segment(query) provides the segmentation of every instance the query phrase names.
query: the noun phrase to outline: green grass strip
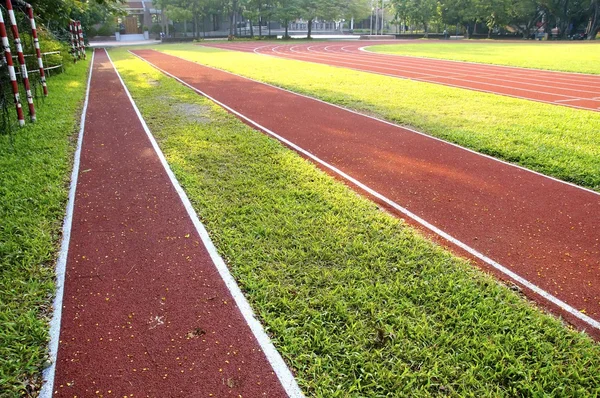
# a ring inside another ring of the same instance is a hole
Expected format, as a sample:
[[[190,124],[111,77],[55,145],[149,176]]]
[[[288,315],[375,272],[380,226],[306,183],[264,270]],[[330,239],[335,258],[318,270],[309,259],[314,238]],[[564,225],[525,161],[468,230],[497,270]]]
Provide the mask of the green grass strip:
[[[375,397],[448,395],[482,397],[515,396],[582,396],[600,393],[600,347],[587,336],[565,327],[560,321],[539,311],[511,290],[420,236],[402,221],[378,209],[376,205],[358,195],[276,141],[246,125],[211,102],[164,75],[121,49],[110,53],[168,161],[233,274],[280,351],[296,373],[300,385],[310,397]]]
[[[391,54],[464,61],[529,68],[593,74],[600,74],[600,44],[583,42],[568,43],[562,42],[554,43],[540,42],[506,43],[475,41],[477,42],[417,42],[413,44],[383,45],[369,47],[368,51]]]
[[[269,83],[382,118],[475,150],[600,192],[600,112],[587,111],[444,86],[389,77],[346,69],[244,53],[212,49],[191,45],[170,45],[157,47],[160,51]]]
[[[72,156],[76,138],[75,134],[86,86],[88,61],[80,61],[65,72],[47,79],[50,96],[36,106],[38,121],[14,132],[12,137],[0,134],[0,397],[34,396],[28,394],[37,389],[41,381],[41,372],[47,359],[48,325],[54,291],[54,269],[68,192],[69,175],[72,168]]]

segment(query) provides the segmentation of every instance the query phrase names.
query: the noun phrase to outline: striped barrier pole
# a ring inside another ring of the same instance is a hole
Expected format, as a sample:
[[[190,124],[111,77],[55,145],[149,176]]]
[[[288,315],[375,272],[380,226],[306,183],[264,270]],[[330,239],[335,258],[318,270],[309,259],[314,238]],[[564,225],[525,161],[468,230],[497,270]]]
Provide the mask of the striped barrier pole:
[[[4,57],[5,57],[8,68],[9,75],[14,96],[14,101],[17,113],[19,125],[22,127],[25,124],[23,112],[19,96],[18,85],[15,72],[12,55],[5,25],[1,8],[0,10],[0,35],[2,43]]]
[[[74,29],[74,21],[71,21],[69,24],[70,35],[71,41],[72,53],[74,62],[77,62],[78,52],[76,45]]]
[[[11,23],[11,27],[14,38],[15,45],[17,50],[17,56],[19,63],[21,71],[21,75],[25,89],[26,93],[29,110],[30,119],[33,123],[36,119],[35,110],[33,101],[33,97],[31,92],[28,75],[19,34],[15,16],[11,0],[6,0],[6,7],[8,11],[9,17]]]
[[[83,33],[81,23],[80,21],[77,21],[77,27],[78,31],[79,43],[81,51],[83,58],[84,59],[86,58],[85,45]]]
[[[40,75],[40,80],[42,84],[43,92],[44,96],[48,96],[48,91],[47,87],[45,74],[41,52],[40,48],[39,41],[37,34],[37,30],[34,17],[33,9],[31,5],[27,3],[27,10],[31,25],[31,30],[35,49],[38,62],[39,71]]]
[[[79,21],[75,21],[74,23],[75,39],[78,51],[78,55],[79,59],[85,58],[84,57],[84,53],[79,33],[79,27],[80,23]]]

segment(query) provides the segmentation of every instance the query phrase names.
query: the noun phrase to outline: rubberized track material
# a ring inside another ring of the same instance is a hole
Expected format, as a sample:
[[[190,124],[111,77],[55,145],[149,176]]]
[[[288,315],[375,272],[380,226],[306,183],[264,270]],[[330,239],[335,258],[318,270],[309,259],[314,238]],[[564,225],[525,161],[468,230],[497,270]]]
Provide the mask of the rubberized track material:
[[[532,298],[544,304],[596,337],[600,337],[600,292],[600,197],[597,193],[543,176],[406,129],[287,91],[151,50],[137,50],[135,54],[230,108],[249,123],[271,134],[276,134],[289,145],[315,160],[327,171],[355,179],[487,257],[497,262],[572,307],[568,313],[535,294],[529,293]],[[480,262],[485,267],[505,278],[497,269]],[[390,207],[380,196],[374,195],[377,201]]]
[[[202,44],[205,46],[274,56],[347,68],[414,80],[463,88],[589,110],[600,111],[600,75],[591,75],[537,70],[514,67],[500,66],[445,60],[382,54],[365,51],[362,47],[383,44],[399,44],[399,41],[381,41],[370,43],[328,42],[281,45],[251,42],[243,43],[222,43]]]
[[[287,395],[217,269],[199,233],[142,125],[133,106],[104,50],[96,50],[93,67],[67,263],[59,349],[53,389],[59,397],[125,396],[176,397],[260,397],[283,397]]]

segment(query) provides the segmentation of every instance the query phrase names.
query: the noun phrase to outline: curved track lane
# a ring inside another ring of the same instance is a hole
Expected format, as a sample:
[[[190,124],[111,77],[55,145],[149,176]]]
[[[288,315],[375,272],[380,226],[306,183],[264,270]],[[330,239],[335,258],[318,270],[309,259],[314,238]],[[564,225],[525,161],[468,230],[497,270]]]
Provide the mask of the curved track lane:
[[[362,47],[383,44],[398,44],[398,41],[350,42],[338,42],[340,41],[281,45],[250,42],[244,43],[223,43],[203,44],[203,46],[254,53],[348,68],[391,76],[515,97],[583,109],[600,111],[600,76],[539,70],[435,59],[381,54],[367,51]]]
[[[574,308],[574,312],[583,311],[599,326],[600,316],[600,195],[475,153],[439,140],[303,96],[152,50],[136,50],[134,53],[262,126],[264,131],[271,132],[306,151],[303,155],[317,157],[383,195],[421,218],[548,292]],[[599,338],[600,329],[555,307],[539,296],[529,291],[529,295]],[[506,278],[496,270],[481,262],[484,267]],[[329,173],[333,170],[321,163]]]

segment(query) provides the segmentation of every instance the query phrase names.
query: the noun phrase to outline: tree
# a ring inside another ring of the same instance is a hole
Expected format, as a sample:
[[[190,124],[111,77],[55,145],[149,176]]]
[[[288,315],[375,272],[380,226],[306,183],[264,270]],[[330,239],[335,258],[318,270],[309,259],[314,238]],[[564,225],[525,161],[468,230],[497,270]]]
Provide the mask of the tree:
[[[521,33],[524,37],[528,37],[531,33],[537,22],[541,20],[542,14],[536,0],[507,0],[507,24],[517,32]]]
[[[440,3],[441,16],[444,23],[451,25],[462,25],[465,27],[467,38],[471,37],[470,36],[472,26],[474,25],[478,18],[475,9],[474,0],[441,0]]]
[[[298,0],[278,0],[275,4],[273,8],[273,17],[281,22],[285,27],[284,38],[289,38],[288,30],[289,22],[294,20],[300,16],[301,14],[299,2]]]
[[[392,2],[396,17],[401,16],[403,20],[407,20],[413,22],[422,23],[426,38],[428,36],[429,26],[431,21],[438,16],[438,4],[437,0],[393,0]]]
[[[588,9],[589,19],[588,25],[586,31],[588,40],[594,40],[600,28],[600,0],[591,0],[590,4]]]
[[[188,9],[177,5],[169,5],[166,9],[166,13],[169,19],[175,22],[183,22],[184,26],[184,35],[187,36],[187,21],[191,20],[194,16],[192,12]]]

